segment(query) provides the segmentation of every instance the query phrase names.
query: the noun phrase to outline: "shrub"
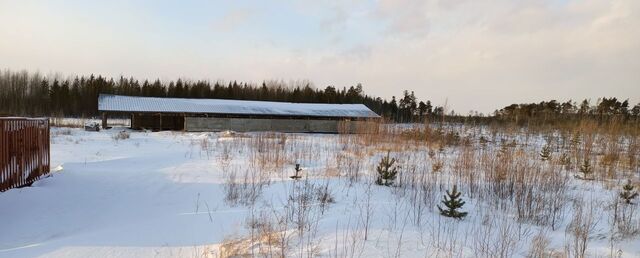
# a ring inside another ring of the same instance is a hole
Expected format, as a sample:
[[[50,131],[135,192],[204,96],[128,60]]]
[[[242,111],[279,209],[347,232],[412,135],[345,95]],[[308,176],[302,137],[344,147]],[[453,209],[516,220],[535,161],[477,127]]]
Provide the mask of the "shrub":
[[[119,140],[123,140],[128,139],[130,138],[130,134],[126,131],[121,131],[116,134],[113,135],[113,139],[117,141]]]

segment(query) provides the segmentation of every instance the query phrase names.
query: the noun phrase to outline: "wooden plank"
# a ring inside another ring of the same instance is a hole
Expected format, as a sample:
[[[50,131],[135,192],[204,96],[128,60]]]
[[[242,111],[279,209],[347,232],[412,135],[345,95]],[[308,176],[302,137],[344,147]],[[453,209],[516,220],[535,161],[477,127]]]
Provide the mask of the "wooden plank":
[[[12,183],[11,187],[15,187],[19,182],[19,178],[17,172],[19,169],[19,136],[18,132],[19,122],[15,121],[11,123],[12,129],[10,137],[12,137],[11,141],[12,141],[11,159],[12,161],[11,162],[13,166],[13,172],[11,172],[12,179]]]
[[[29,129],[29,142],[30,140],[29,149],[29,160],[28,158],[29,166],[29,170],[32,175],[33,173],[32,179],[34,180],[38,178],[39,177],[39,173],[36,169],[35,165],[37,161],[37,141],[35,133],[34,133],[37,129],[37,121],[32,121],[32,125]]]
[[[0,120],[0,191],[4,190],[4,183],[6,179],[7,175],[8,168],[5,166],[9,163],[7,163],[6,155],[6,151],[8,147],[8,143],[5,140],[6,136],[5,129],[5,122],[4,120]]]
[[[4,133],[3,137],[5,146],[4,151],[5,160],[4,167],[5,167],[4,178],[2,182],[3,187],[2,190],[6,190],[9,186],[8,186],[10,178],[11,165],[10,160],[10,152],[9,154],[10,148],[9,134],[10,132],[9,125],[9,121],[4,120],[3,123]]]
[[[16,172],[19,171],[19,160],[20,156],[19,151],[20,153],[19,142],[19,135],[16,130],[19,126],[19,121],[18,123],[17,121],[12,123],[12,128],[13,126],[12,132],[10,136],[12,137],[11,142],[12,140],[12,153],[11,155],[13,167],[12,178],[12,187],[20,183],[20,179],[19,174]]]
[[[6,185],[5,186],[5,190],[10,187],[11,187],[12,181],[13,166],[12,157],[12,153],[11,153],[13,148],[12,145],[12,137],[11,139],[12,129],[13,123],[10,121],[6,121],[6,131],[7,153],[7,159],[8,157],[7,164],[8,164],[7,169],[7,178],[5,181]]]
[[[37,148],[37,154],[35,155],[35,159],[37,163],[35,164],[37,169],[38,177],[44,175],[44,172],[42,164],[42,150],[43,152],[42,145],[42,135],[41,130],[42,132],[42,126],[39,125],[36,130],[35,133]]]
[[[6,183],[8,171],[8,158],[7,160],[8,152],[8,143],[6,139],[7,134],[5,129],[5,125],[6,121],[0,121],[0,171],[1,175],[0,180],[0,190],[4,190],[5,185],[4,184],[5,181]]]
[[[46,173],[49,173],[50,169],[50,123],[48,119],[47,118],[46,125],[45,137],[44,139],[46,147],[46,165],[45,170],[46,168]]]
[[[19,157],[18,162],[18,167],[19,165],[18,171],[17,171],[20,177],[19,178],[19,185],[22,185],[26,183],[26,179],[24,174],[25,168],[25,162],[24,164],[25,158],[25,134],[26,130],[25,125],[25,121],[18,121],[18,125],[19,129],[17,134],[18,136]]]

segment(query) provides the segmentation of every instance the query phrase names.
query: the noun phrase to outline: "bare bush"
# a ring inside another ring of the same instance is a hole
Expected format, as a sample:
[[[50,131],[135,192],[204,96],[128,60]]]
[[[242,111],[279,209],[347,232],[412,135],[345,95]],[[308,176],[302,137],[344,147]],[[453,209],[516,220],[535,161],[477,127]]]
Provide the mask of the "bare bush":
[[[551,257],[550,250],[548,250],[548,247],[550,243],[550,241],[547,236],[547,232],[540,230],[532,239],[527,257],[532,258],[540,258]]]
[[[575,201],[573,207],[573,217],[570,223],[567,227],[566,232],[570,237],[569,242],[566,243],[566,252],[572,257],[576,257],[581,258],[585,257],[588,246],[590,236],[592,234],[597,222],[595,211],[595,207],[592,201],[585,202],[586,204],[580,201]]]
[[[521,231],[520,228],[522,226],[515,222],[509,220],[509,218],[489,213],[483,217],[482,223],[474,225],[473,249],[476,257],[512,257],[515,253],[522,240],[524,240],[528,233],[528,231]]]
[[[231,206],[242,205],[248,206],[253,205],[261,194],[264,187],[269,184],[270,181],[268,177],[260,173],[256,169],[250,168],[243,170],[242,177],[238,179],[239,167],[235,166],[231,167],[229,171],[225,172],[225,182],[224,186],[225,198],[225,202]]]
[[[129,139],[130,137],[130,133],[126,131],[123,130],[113,135],[112,138],[116,141]]]
[[[621,199],[618,193],[615,193],[612,197],[608,207],[610,211],[609,216],[614,240],[619,240],[636,236],[636,235],[640,234],[640,219],[637,215],[639,206],[632,203],[627,203]]]

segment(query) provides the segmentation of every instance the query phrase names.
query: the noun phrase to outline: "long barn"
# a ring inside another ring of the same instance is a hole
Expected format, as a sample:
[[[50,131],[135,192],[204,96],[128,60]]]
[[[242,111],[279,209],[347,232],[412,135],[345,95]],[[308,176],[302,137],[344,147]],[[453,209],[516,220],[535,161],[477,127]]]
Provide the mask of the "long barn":
[[[198,131],[222,131],[227,130],[243,132],[252,131],[301,132],[323,133],[354,132],[367,121],[381,117],[363,104],[323,104],[236,100],[141,97],[101,94],[98,101],[98,109],[102,115],[102,127],[108,127],[108,116],[129,116],[131,120],[131,128],[137,129]]]

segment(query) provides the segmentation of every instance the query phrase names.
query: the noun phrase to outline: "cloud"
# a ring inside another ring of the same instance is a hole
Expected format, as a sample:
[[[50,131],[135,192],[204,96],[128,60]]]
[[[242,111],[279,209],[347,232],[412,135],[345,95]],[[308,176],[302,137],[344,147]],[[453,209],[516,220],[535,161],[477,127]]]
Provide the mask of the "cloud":
[[[611,96],[631,99],[632,104],[640,101],[640,75],[637,71],[640,63],[640,1],[634,0],[531,0],[511,1],[440,0],[354,1],[346,2],[279,2],[266,9],[235,8],[217,15],[211,32],[211,25],[201,31],[191,29],[201,20],[178,19],[163,23],[164,13],[122,12],[115,21],[101,14],[89,12],[83,15],[60,8],[53,12],[48,4],[30,4],[22,7],[13,2],[0,12],[0,67],[5,68],[63,72],[69,74],[96,73],[142,77],[244,80],[259,82],[263,80],[311,80],[319,87],[330,85],[341,87],[362,83],[367,93],[387,98],[401,94],[403,89],[414,90],[418,97],[443,105],[446,99],[452,108],[462,113],[471,110],[489,112],[515,102],[535,102],[551,99],[565,100]],[[259,13],[260,24],[253,20]]]
[[[343,84],[362,82],[368,91],[387,96],[400,94],[400,89],[415,90],[419,97],[431,99],[442,104],[446,100],[458,111],[476,110],[487,112],[515,102],[535,102],[551,99],[563,100],[614,96],[631,99],[634,103],[640,101],[639,74],[635,71],[640,65],[640,34],[636,29],[640,25],[638,1],[628,0],[616,2],[589,0],[563,4],[535,1],[497,1],[492,5],[469,1],[459,1],[453,6],[433,2],[424,4],[425,8],[406,2],[381,2],[376,8],[378,17],[390,20],[389,28],[396,30],[381,35],[379,39],[364,45],[360,53],[359,47],[336,53],[317,53],[325,56],[324,62],[306,66],[316,68],[312,78],[319,85],[339,81]],[[419,26],[403,21],[407,13],[415,12],[422,9],[419,20],[428,19]],[[430,33],[420,33],[428,29]]]
[[[235,30],[240,26],[247,24],[254,13],[253,9],[247,8],[236,8],[226,13],[222,18],[217,19],[213,22],[213,26],[215,30],[226,32]]]
[[[385,31],[387,34],[415,37],[422,37],[428,35],[430,22],[429,20],[427,7],[428,1],[408,0],[380,0],[376,9],[373,13],[373,19],[382,19],[388,21],[388,26]]]

